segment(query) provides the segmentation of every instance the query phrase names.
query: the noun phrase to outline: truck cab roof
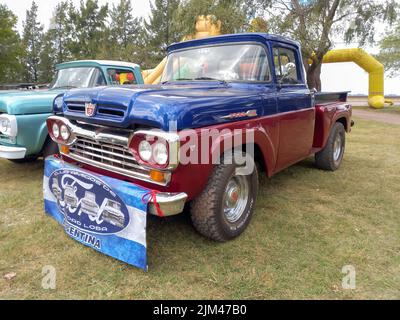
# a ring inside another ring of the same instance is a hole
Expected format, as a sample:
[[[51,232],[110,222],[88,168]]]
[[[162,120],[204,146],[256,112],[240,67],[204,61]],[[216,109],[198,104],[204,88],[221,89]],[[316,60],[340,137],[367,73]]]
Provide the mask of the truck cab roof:
[[[296,41],[287,38],[279,35],[270,34],[266,33],[239,33],[237,34],[230,34],[215,36],[199,39],[189,40],[173,44],[168,47],[168,52],[189,48],[190,47],[208,45],[217,44],[221,43],[254,41],[257,42],[274,41],[291,45],[297,48],[300,48],[300,44]]]
[[[61,63],[57,65],[56,66],[56,70],[65,69],[65,68],[82,67],[97,67],[104,66],[123,67],[132,68],[134,69],[139,68],[139,65],[134,63],[120,61],[104,60],[79,60],[77,61],[73,61]]]

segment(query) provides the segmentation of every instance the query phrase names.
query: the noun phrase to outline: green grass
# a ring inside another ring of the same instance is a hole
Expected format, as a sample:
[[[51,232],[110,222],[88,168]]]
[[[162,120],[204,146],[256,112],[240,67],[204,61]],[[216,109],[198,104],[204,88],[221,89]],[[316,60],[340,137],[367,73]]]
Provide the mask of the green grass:
[[[43,162],[20,165],[0,160],[0,275],[15,271],[17,276],[11,281],[0,278],[0,298],[69,299],[121,298],[168,299],[235,299],[328,298],[333,299],[400,298],[400,141],[400,126],[357,120],[357,125],[348,137],[345,158],[341,169],[333,173],[315,169],[311,157],[270,179],[262,179],[255,215],[246,232],[236,240],[223,244],[217,244],[198,235],[194,230],[187,216],[168,220],[150,219],[148,230],[149,273],[146,273],[87,248],[68,237],[57,223],[44,215],[41,188]],[[41,289],[41,270],[44,265],[53,265],[57,271],[57,290]],[[357,275],[355,291],[342,289],[342,267],[349,264],[355,266]]]
[[[385,106],[384,108],[380,109],[375,109],[371,107],[365,106],[353,106],[353,109],[366,110],[374,112],[378,112],[391,113],[400,115],[400,106]]]

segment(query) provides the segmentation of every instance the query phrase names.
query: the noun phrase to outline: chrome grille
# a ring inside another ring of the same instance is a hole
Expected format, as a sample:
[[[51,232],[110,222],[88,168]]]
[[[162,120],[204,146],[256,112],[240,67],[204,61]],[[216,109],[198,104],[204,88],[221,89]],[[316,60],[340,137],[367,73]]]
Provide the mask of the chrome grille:
[[[100,166],[103,164],[118,168],[125,170],[130,170],[134,169],[136,170],[141,169],[144,171],[139,165],[127,147],[120,146],[118,145],[100,142],[86,138],[86,137],[77,136],[76,142],[70,147],[70,151],[72,155],[77,155],[86,159],[97,162]]]

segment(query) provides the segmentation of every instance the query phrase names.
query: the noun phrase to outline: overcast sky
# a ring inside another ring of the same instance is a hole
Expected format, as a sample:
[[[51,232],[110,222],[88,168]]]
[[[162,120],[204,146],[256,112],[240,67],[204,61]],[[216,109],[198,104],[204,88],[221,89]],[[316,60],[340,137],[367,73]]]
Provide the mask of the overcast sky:
[[[324,64],[322,70],[322,85],[324,91],[330,91],[349,90],[353,93],[357,93],[368,94],[368,74],[356,65],[352,63],[336,63],[334,64]],[[18,29],[22,30],[22,22],[25,18],[26,14],[26,10],[30,8],[32,0],[0,0],[0,3],[8,6],[18,17]],[[54,9],[56,4],[62,0],[35,0],[39,8],[39,18],[41,22],[47,28]],[[135,16],[148,17],[150,12],[149,0],[132,0]],[[385,94],[395,94],[400,95],[400,76],[396,76],[398,77],[385,79]],[[111,5],[119,2],[119,0],[99,0],[100,4],[108,3]],[[81,0],[71,0],[77,7]],[[366,50],[376,53],[376,48],[370,48]],[[344,44],[339,44],[335,47],[340,48],[344,47]]]

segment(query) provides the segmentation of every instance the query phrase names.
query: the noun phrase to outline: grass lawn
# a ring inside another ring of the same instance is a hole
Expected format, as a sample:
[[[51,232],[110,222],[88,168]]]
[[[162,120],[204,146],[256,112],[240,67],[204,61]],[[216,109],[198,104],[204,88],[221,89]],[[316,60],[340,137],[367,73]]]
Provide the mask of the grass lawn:
[[[312,157],[269,179],[262,179],[255,215],[246,232],[236,240],[223,244],[214,243],[198,235],[194,230],[187,216],[168,220],[150,219],[148,230],[149,272],[146,273],[94,251],[69,238],[55,221],[44,214],[42,196],[42,162],[20,165],[1,160],[0,165],[0,276],[0,299],[18,298],[62,298],[93,299],[97,298],[192,299],[248,298],[263,299],[328,298],[333,299],[400,298],[400,126],[357,120],[356,126],[348,137],[345,158],[341,169],[333,173],[314,169]],[[42,268],[46,265],[53,265],[57,271],[57,290],[41,289]],[[354,265],[356,272],[356,290],[346,290],[341,287],[344,265]],[[11,272],[18,274],[11,281],[2,276]]]

